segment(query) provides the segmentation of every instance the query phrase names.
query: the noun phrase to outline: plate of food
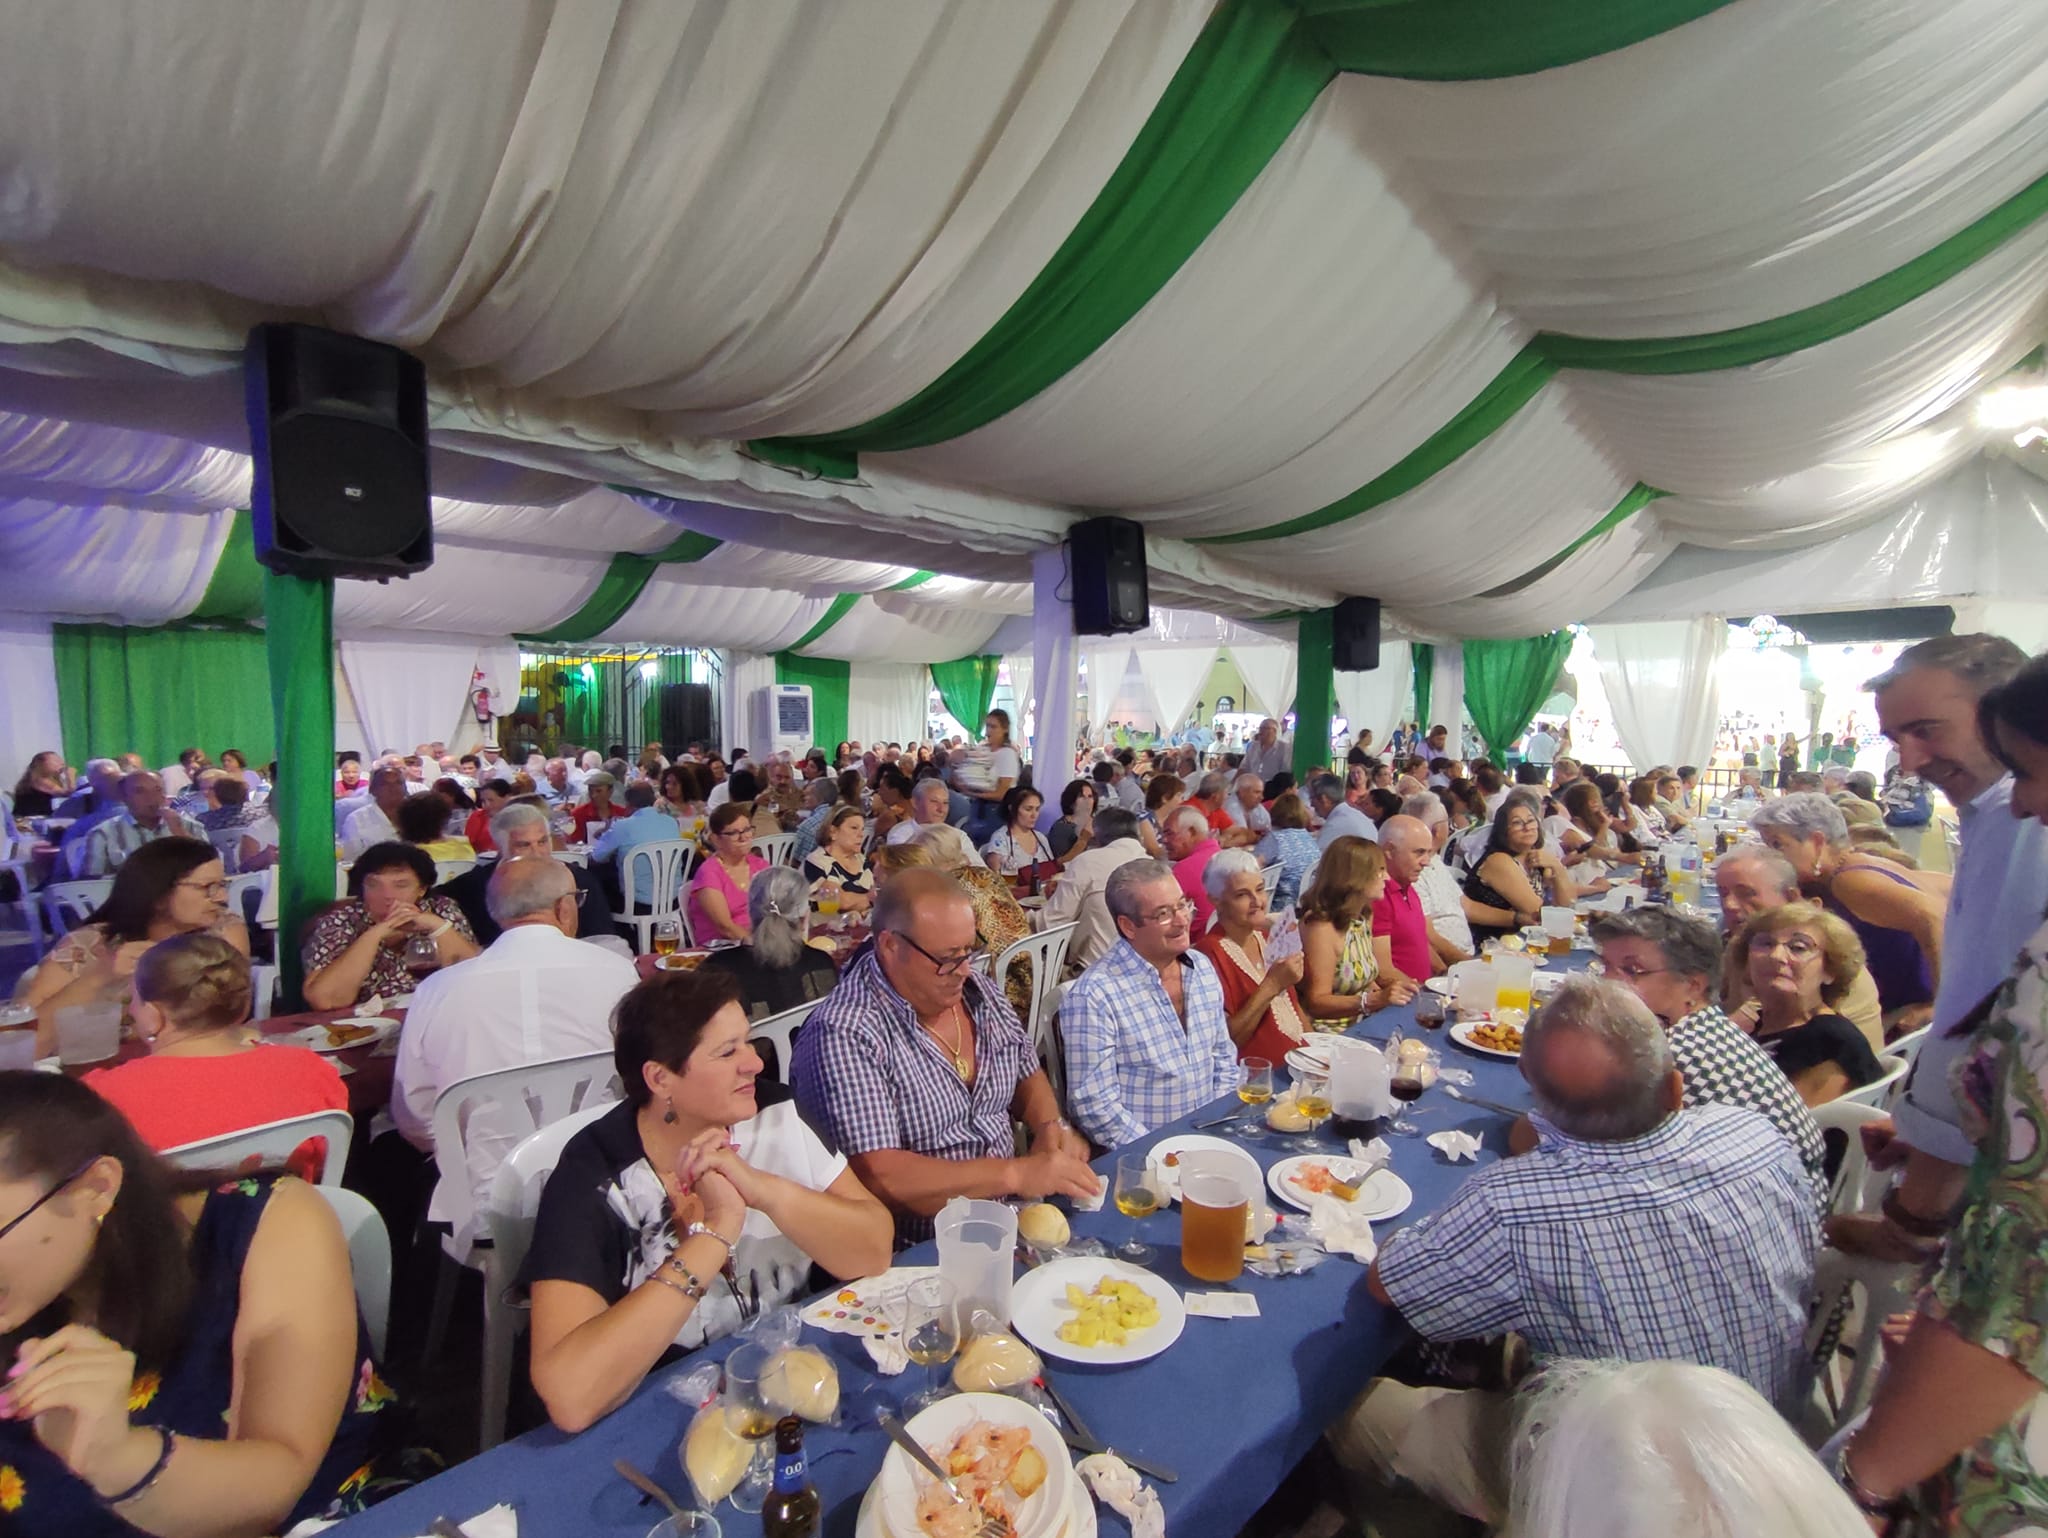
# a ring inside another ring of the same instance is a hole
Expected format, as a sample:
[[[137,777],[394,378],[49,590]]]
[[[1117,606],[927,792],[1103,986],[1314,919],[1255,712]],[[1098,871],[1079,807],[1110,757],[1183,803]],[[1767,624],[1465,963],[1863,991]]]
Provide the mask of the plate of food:
[[[1179,1163],[1182,1156],[1199,1150],[1242,1156],[1242,1147],[1222,1138],[1200,1134],[1183,1134],[1163,1139],[1152,1148],[1148,1155],[1148,1166],[1163,1200],[1169,1204],[1179,1200]]]
[[[1314,1154],[1293,1157],[1274,1164],[1267,1173],[1267,1185],[1278,1198],[1301,1210],[1308,1211],[1316,1197],[1328,1195],[1353,1204],[1359,1214],[1372,1222],[1398,1215],[1412,1205],[1413,1191],[1399,1176],[1384,1168],[1366,1176],[1368,1166],[1347,1156]]]
[[[377,1044],[397,1032],[402,1022],[386,1016],[356,1016],[339,1019],[324,1025],[315,1025],[265,1038],[272,1043],[298,1045],[320,1053],[333,1053]]]
[[[709,949],[692,948],[679,950],[665,956],[658,957],[656,963],[658,969],[666,971],[687,972],[696,970],[710,954]]]
[[[1514,1024],[1497,1023],[1490,1019],[1460,1021],[1448,1029],[1449,1038],[1465,1049],[1487,1056],[1510,1060],[1519,1059],[1523,1041],[1522,1027]]]
[[[1112,1259],[1076,1256],[1054,1260],[1032,1269],[1016,1281],[1012,1296],[1012,1322],[1018,1334],[1043,1354],[1072,1362],[1115,1364],[1142,1361],[1162,1353],[1180,1337],[1186,1317],[1180,1295],[1164,1280],[1144,1269]]]
[[[951,1538],[956,1532],[970,1538],[987,1518],[1001,1515],[1017,1538],[1054,1538],[1068,1526],[1076,1480],[1069,1455],[1047,1416],[1028,1403],[1004,1394],[964,1393],[943,1400],[910,1420],[905,1431],[953,1476],[954,1488],[979,1510],[966,1512],[903,1449],[891,1445],[875,1484],[882,1529],[894,1538]]]

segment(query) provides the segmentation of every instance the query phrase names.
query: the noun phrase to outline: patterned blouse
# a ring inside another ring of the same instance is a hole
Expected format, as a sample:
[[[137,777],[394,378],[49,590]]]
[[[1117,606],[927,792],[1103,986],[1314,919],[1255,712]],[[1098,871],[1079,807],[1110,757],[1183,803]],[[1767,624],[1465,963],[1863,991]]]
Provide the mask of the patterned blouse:
[[[304,970],[308,976],[330,965],[373,924],[361,899],[350,899],[336,904],[317,919],[303,949]],[[403,947],[381,946],[357,995],[357,1003],[377,994],[387,998],[413,993],[418,981],[406,970]],[[459,906],[452,898],[430,894],[419,901],[419,908],[451,922],[457,932],[474,944],[475,936]]]
[[[1371,929],[1372,916],[1370,909],[1344,933],[1332,983],[1332,993],[1340,995],[1369,993],[1378,981],[1377,957],[1373,947]],[[1356,1016],[1346,1016],[1335,1019],[1319,1019],[1316,1023],[1326,1029],[1345,1029]]]
[[[1964,1127],[1979,1147],[1970,1173],[1965,1208],[1921,1307],[1971,1343],[2006,1358],[2042,1384],[2027,1407],[1911,1494],[1913,1535],[1978,1538],[2048,1529],[2048,1281],[2048,1015],[2048,923],[2025,943],[1968,1055],[1957,1059],[1953,1081]]]

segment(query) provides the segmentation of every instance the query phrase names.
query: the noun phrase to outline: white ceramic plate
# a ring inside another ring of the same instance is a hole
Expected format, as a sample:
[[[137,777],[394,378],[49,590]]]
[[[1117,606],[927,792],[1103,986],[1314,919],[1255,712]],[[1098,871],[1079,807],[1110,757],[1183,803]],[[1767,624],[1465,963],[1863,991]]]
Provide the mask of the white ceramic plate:
[[[1032,1444],[1046,1460],[1049,1477],[1033,1495],[1015,1506],[1017,1538],[1054,1538],[1067,1524],[1076,1480],[1067,1450],[1047,1417],[1030,1404],[1008,1395],[969,1393],[949,1397],[909,1420],[905,1430],[940,1461],[960,1431],[976,1420],[1023,1428],[1031,1433]],[[891,1443],[875,1483],[880,1517],[889,1534],[920,1534],[915,1512],[919,1494],[932,1479],[914,1464],[908,1454]]]
[[[1333,1176],[1348,1183],[1367,1167],[1346,1156],[1317,1153],[1293,1157],[1272,1165],[1267,1174],[1268,1186],[1279,1199],[1300,1210],[1309,1210],[1314,1196],[1295,1181],[1295,1175],[1308,1164],[1322,1164]],[[1353,1205],[1359,1214],[1374,1222],[1401,1214],[1413,1203],[1412,1189],[1394,1172],[1384,1168],[1373,1175],[1361,1188]]]
[[[1290,1050],[1285,1061],[1290,1068],[1306,1066],[1316,1071],[1328,1072],[1333,1058],[1334,1049],[1330,1041],[1316,1036],[1311,1036],[1299,1045]]]
[[[267,1042],[302,1046],[323,1054],[374,1046],[387,1039],[398,1031],[401,1021],[387,1017],[348,1017],[331,1022],[338,1026],[370,1026],[378,1033],[349,1042],[346,1046],[334,1046],[329,1043],[326,1025],[312,1025],[287,1033],[265,1037]]]
[[[1517,1061],[1521,1055],[1517,1052],[1509,1052],[1479,1044],[1470,1038],[1473,1028],[1486,1022],[1482,1020],[1465,1020],[1449,1027],[1448,1034],[1452,1040],[1465,1049],[1481,1055],[1509,1061]]]
[[[1179,1200],[1179,1173],[1177,1167],[1167,1165],[1164,1161],[1169,1154],[1183,1154],[1198,1150],[1242,1156],[1244,1151],[1241,1146],[1221,1138],[1200,1134],[1184,1134],[1160,1140],[1149,1152],[1148,1163],[1154,1182],[1164,1201],[1170,1204]]]
[[[1077,1257],[1060,1258],[1033,1269],[1017,1280],[1012,1293],[1012,1322],[1019,1334],[1042,1354],[1066,1361],[1112,1365],[1146,1360],[1163,1352],[1181,1336],[1186,1316],[1180,1296],[1172,1286],[1147,1270],[1111,1258]],[[1158,1302],[1160,1323],[1131,1333],[1124,1346],[1079,1347],[1060,1339],[1058,1327],[1076,1317],[1065,1301],[1065,1287],[1070,1282],[1088,1293],[1105,1277],[1136,1283]]]

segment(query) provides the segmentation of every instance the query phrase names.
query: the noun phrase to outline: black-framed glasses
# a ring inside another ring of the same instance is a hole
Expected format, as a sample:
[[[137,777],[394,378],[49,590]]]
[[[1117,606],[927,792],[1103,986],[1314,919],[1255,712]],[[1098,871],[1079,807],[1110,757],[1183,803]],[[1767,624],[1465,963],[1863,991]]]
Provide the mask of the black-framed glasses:
[[[1191,918],[1195,910],[1195,904],[1191,899],[1183,898],[1180,902],[1140,916],[1137,921],[1141,926],[1147,924],[1164,928],[1178,918]]]
[[[755,831],[751,825],[729,827],[719,831],[717,836],[737,838],[751,837]]]
[[[1588,965],[1587,970],[1595,976],[1601,976],[1624,982],[1634,982],[1646,977],[1674,973],[1676,969],[1668,967],[1625,967],[1607,963],[1596,959]]]
[[[986,954],[984,949],[977,946],[955,956],[943,958],[932,953],[903,931],[890,931],[931,963],[941,977],[954,975]]]
[[[4,1239],[47,1203],[85,1174],[97,1160],[96,1156],[83,1163],[44,1193],[13,1219],[0,1226],[0,1241]]]

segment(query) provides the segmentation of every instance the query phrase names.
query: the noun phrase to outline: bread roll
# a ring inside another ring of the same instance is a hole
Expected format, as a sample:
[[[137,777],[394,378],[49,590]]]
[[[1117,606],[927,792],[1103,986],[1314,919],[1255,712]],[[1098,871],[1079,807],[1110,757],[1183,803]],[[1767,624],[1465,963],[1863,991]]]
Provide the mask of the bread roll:
[[[956,1361],[952,1376],[956,1387],[965,1392],[996,1392],[1017,1386],[1036,1377],[1043,1367],[1036,1354],[1020,1340],[1006,1332],[976,1336],[967,1344]]]
[[[1071,1229],[1066,1217],[1057,1207],[1041,1202],[1026,1207],[1019,1212],[1017,1221],[1019,1234],[1026,1242],[1041,1248],[1055,1248],[1065,1245],[1071,1237]]]
[[[732,1433],[720,1404],[715,1402],[696,1413],[684,1442],[684,1467],[698,1497],[707,1510],[714,1507],[742,1481],[752,1456],[752,1444]]]
[[[792,1346],[771,1357],[762,1386],[772,1403],[784,1406],[803,1419],[816,1423],[830,1422],[835,1414],[839,1395],[839,1382],[835,1366],[821,1351],[807,1346]]]
[[[1291,1100],[1276,1100],[1270,1104],[1266,1118],[1270,1128],[1278,1132],[1291,1133],[1307,1131],[1312,1125],[1308,1118],[1299,1111]]]

